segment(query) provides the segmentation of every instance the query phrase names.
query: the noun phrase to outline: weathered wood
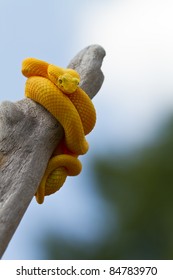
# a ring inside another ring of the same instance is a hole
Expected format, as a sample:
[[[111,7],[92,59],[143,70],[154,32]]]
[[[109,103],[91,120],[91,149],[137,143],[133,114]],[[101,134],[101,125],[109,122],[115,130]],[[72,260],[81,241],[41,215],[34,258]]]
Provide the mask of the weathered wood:
[[[63,134],[63,130],[61,126],[51,114],[40,105],[29,99],[26,98],[15,103],[6,101],[0,104],[0,257],[5,250],[21,219],[34,195],[43,175],[50,157],[53,151],[62,138]],[[105,55],[104,49],[98,45],[91,45],[77,54],[67,67],[75,69],[79,72],[81,79],[81,88],[88,93],[91,99],[97,93],[103,83],[104,77],[101,68],[102,62]]]

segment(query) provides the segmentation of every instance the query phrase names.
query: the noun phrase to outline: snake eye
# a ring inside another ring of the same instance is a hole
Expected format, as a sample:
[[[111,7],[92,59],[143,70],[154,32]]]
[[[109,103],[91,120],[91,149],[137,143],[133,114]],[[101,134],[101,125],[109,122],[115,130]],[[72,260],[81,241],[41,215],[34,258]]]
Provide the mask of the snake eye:
[[[59,83],[62,84],[62,79],[59,79]]]

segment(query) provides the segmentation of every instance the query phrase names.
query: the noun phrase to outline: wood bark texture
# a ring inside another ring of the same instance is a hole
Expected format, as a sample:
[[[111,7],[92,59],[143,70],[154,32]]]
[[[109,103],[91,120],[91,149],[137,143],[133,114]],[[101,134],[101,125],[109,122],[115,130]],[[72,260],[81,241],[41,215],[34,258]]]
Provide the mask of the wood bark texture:
[[[63,137],[63,129],[54,117],[46,110],[42,106],[27,98],[14,103],[7,101],[1,103],[0,108],[0,256],[2,256],[9,242],[21,220],[23,215],[32,199],[41,180],[52,152]],[[104,80],[104,76],[101,70],[102,61],[105,55],[104,49],[98,45],[91,45],[79,52],[72,60],[69,64],[67,68],[73,68],[80,74],[81,80],[80,87],[92,98],[98,92]]]

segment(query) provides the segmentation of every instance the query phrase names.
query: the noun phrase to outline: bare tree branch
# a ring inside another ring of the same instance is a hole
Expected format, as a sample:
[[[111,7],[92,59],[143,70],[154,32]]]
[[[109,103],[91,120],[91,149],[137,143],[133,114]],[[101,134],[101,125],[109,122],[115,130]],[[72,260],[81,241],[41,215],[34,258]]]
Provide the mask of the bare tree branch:
[[[43,175],[50,157],[53,151],[62,138],[63,134],[63,128],[51,114],[40,105],[29,99],[26,98],[15,103],[7,101],[3,102],[0,106],[0,255],[1,257],[6,248],[20,221],[35,193]],[[68,67],[78,71],[81,77],[81,88],[92,98],[98,91],[103,83],[104,77],[101,68],[102,62],[105,55],[104,49],[98,45],[91,45],[80,52],[73,58]]]

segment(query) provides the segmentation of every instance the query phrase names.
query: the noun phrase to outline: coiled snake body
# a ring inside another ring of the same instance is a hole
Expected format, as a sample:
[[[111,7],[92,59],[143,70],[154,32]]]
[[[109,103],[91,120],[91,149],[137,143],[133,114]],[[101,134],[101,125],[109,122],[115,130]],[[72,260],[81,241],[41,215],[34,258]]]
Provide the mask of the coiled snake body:
[[[79,86],[80,78],[78,73],[74,70],[61,68],[47,62],[33,58],[26,58],[22,64],[22,74],[27,77],[25,92],[25,96],[32,99],[40,104],[44,107],[60,122],[64,129],[65,137],[55,150],[48,163],[47,168],[35,195],[38,203],[43,203],[44,199],[44,196],[49,195],[59,190],[65,181],[67,176],[76,176],[81,172],[82,166],[78,158],[78,156],[86,153],[88,149],[88,144],[85,137],[94,127],[96,119],[96,113],[93,104],[88,96]]]

